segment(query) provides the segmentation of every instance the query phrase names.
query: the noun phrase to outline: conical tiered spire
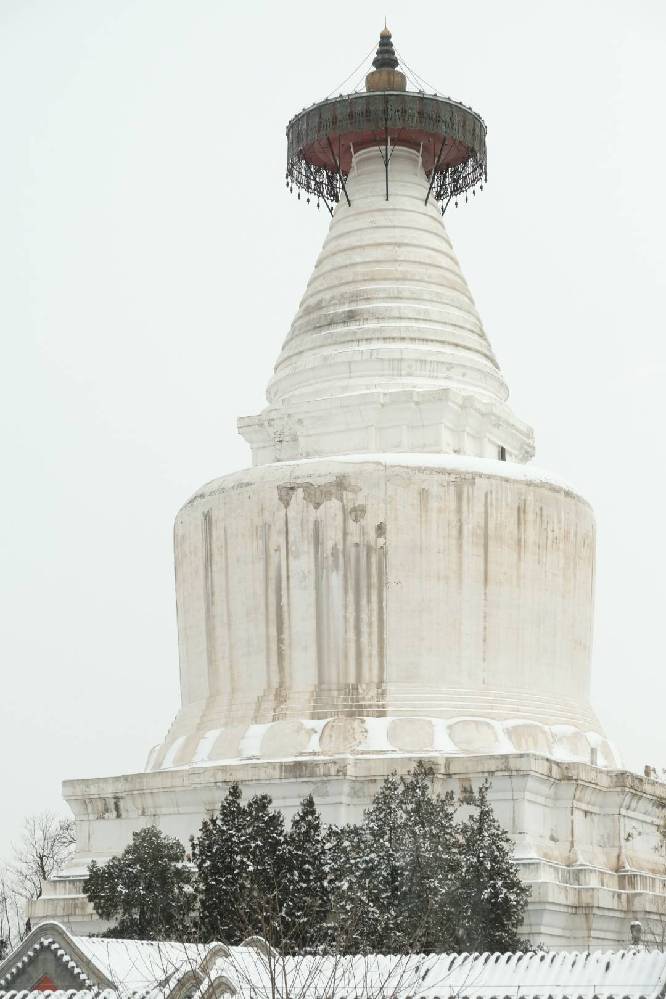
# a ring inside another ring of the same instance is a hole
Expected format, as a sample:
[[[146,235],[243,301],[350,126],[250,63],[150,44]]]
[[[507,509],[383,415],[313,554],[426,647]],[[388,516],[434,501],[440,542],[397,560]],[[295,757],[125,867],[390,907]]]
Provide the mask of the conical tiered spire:
[[[366,84],[367,93],[314,105],[289,122],[287,186],[294,184],[331,208],[337,202],[329,232],[267,390],[268,407],[258,416],[239,419],[239,429],[252,448],[254,464],[303,458],[372,453],[451,453],[523,462],[533,457],[533,433],[507,407],[508,392],[445,229],[437,200],[449,202],[485,178],[485,125],[476,113],[445,98],[407,92],[390,31],[385,24]]]
[[[260,416],[240,420],[239,427],[253,449],[255,463],[354,452],[450,452],[527,461],[533,454],[532,430],[515,418],[505,402],[509,394],[435,203],[426,200],[429,184],[416,151],[396,146],[390,153],[390,200],[385,197],[385,164],[377,146],[357,153],[347,183],[349,198],[338,205],[327,236],[267,390],[268,406]]]

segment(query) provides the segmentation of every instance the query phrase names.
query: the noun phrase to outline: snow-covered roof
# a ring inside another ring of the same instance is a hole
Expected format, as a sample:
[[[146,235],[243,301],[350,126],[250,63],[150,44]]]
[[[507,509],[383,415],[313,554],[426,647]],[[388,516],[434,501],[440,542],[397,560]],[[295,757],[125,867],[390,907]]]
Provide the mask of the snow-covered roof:
[[[100,990],[28,990],[0,992],[4,999],[117,999],[117,993],[113,990]]]
[[[125,999],[132,996],[147,999],[219,999],[224,994],[244,999],[455,999],[664,999],[666,995],[666,954],[641,948],[617,952],[577,953],[573,952],[386,956],[281,956],[256,937],[237,948],[218,944],[169,943],[70,936],[59,924],[45,924],[34,930],[13,956],[0,965],[0,999],[43,999],[50,996],[60,999]],[[55,991],[50,993],[16,990],[24,976],[20,974],[44,946],[86,985],[79,991]]]
[[[385,956],[373,955],[349,957],[278,957],[272,969],[265,958],[248,948],[231,948],[231,957],[215,963],[212,976],[223,973],[238,984],[238,991],[249,995],[271,996],[273,982],[278,981],[278,994],[294,997],[356,999],[393,996],[424,997],[431,999],[557,999],[638,999],[666,994],[666,954],[641,950],[615,952],[575,953],[567,952],[535,953]]]
[[[95,937],[75,937],[77,945],[94,965],[99,968],[118,990],[129,995],[142,995],[152,992],[155,988],[167,994],[170,988],[189,970],[197,969],[205,963],[210,952],[216,957],[218,953],[228,951],[223,945],[110,939]]]

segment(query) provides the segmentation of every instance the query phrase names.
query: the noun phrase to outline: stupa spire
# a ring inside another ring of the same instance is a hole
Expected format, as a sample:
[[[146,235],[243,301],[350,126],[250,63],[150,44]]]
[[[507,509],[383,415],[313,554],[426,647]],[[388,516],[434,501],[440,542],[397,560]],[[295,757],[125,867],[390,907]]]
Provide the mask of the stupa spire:
[[[452,453],[525,462],[534,455],[532,429],[514,416],[507,403],[508,391],[441,218],[447,205],[485,180],[485,124],[471,109],[443,97],[406,91],[406,78],[399,68],[390,30],[384,27],[364,92],[324,101],[300,113],[288,125],[287,183],[326,205],[333,216],[328,234],[269,383],[265,411],[239,420],[239,429],[252,448],[254,464],[351,453]]]

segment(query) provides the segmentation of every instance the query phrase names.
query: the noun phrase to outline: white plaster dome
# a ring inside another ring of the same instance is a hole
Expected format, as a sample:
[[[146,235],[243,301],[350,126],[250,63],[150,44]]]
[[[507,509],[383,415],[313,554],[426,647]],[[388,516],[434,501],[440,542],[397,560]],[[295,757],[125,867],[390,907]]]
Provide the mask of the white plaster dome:
[[[336,208],[330,228],[267,389],[268,408],[259,416],[238,421],[240,429],[253,447],[255,462],[337,453],[371,451],[457,452],[497,458],[501,447],[509,457],[523,462],[533,455],[532,431],[514,417],[507,405],[508,391],[434,199],[427,200],[429,185],[417,152],[397,146],[391,150],[388,177],[390,197],[386,199],[386,172],[380,149],[370,148],[356,154],[347,184],[350,205],[343,196]]]
[[[527,466],[454,456],[364,455],[274,463],[227,476],[202,488],[179,513],[175,528],[176,574],[182,708],[163,745],[150,757],[149,770],[235,760],[409,752],[454,755],[533,752],[552,757],[611,765],[616,761],[589,703],[594,563],[594,519],[589,505],[566,486]]]

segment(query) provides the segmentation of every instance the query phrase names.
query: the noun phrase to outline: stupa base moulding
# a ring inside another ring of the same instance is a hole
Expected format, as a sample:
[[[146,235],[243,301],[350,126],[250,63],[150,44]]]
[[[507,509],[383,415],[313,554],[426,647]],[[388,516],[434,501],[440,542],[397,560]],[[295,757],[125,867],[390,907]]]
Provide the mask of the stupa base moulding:
[[[268,793],[289,818],[305,795],[312,791],[326,822],[340,823],[358,820],[384,778],[392,772],[407,773],[420,758],[431,762],[435,771],[434,790],[462,795],[488,777],[491,783],[490,798],[499,820],[511,832],[520,873],[531,890],[523,932],[531,941],[555,948],[586,950],[630,945],[630,922],[639,918],[647,946],[661,945],[666,929],[666,889],[659,829],[666,815],[666,784],[618,770],[603,769],[580,763],[564,763],[536,755],[474,756],[362,755],[278,761],[249,761],[65,782],[64,795],[77,820],[77,855],[59,877],[47,883],[42,897],[31,906],[32,925],[55,918],[78,934],[99,932],[103,927],[81,890],[90,860],[103,861],[124,848],[134,831],[152,823],[186,843],[205,817],[216,811],[231,782],[238,781],[246,794]]]

